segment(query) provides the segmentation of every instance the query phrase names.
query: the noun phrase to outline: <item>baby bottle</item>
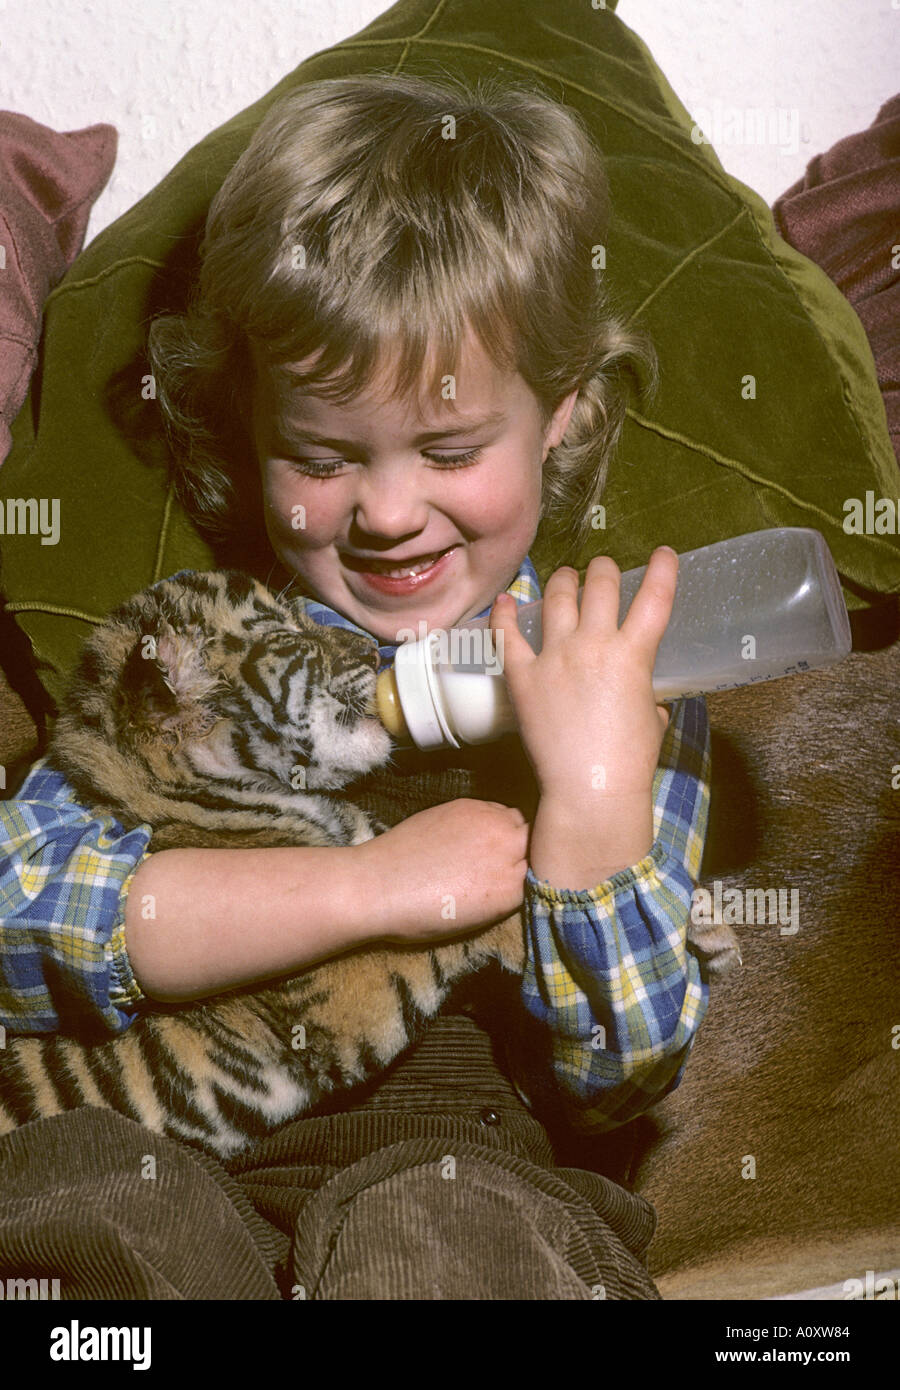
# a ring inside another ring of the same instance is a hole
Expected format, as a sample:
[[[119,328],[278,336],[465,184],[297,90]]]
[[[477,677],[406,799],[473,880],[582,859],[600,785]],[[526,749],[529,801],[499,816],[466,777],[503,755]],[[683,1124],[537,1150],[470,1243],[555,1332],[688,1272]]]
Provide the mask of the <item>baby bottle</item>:
[[[850,625],[837,572],[824,536],[815,529],[789,527],[747,533],[681,554],[671,616],[658,648],[651,684],[658,703],[775,679],[801,671],[829,666],[843,659],[852,649]],[[436,629],[397,648],[394,665],[377,676],[378,715],[395,740],[426,750],[487,742],[517,728],[503,673],[502,633],[494,634],[486,616],[447,631]],[[519,630],[536,653],[542,646],[542,604],[541,600],[516,607]],[[618,621],[621,626],[647,567],[622,573]]]

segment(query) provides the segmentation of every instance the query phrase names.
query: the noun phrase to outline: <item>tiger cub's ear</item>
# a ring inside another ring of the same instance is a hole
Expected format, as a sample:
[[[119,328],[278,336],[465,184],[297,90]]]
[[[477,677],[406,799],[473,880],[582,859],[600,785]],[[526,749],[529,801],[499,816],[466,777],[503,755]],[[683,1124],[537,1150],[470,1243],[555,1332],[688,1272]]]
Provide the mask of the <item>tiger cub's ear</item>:
[[[205,703],[219,682],[208,670],[204,661],[202,632],[196,627],[181,631],[173,628],[161,618],[154,630],[138,638],[125,663],[119,693],[119,710],[123,732],[138,740],[149,739],[160,733],[177,743],[187,738],[205,736],[216,722],[216,716]]]

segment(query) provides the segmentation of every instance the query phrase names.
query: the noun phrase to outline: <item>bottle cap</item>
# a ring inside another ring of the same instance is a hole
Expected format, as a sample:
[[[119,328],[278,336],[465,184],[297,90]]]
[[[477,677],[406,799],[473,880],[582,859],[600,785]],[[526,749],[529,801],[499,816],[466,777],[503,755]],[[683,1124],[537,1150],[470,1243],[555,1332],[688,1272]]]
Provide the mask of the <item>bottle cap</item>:
[[[397,648],[394,663],[398,693],[410,735],[418,748],[425,750],[461,746],[453,733],[444,708],[434,666],[433,649],[439,639],[435,631],[420,640],[402,644]]]

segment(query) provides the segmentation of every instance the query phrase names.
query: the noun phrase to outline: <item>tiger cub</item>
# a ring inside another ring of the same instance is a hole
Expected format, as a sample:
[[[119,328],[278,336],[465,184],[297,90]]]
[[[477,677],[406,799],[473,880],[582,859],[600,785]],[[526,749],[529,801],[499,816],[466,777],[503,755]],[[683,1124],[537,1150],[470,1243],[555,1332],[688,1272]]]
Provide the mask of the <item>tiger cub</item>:
[[[263,584],[237,571],[185,572],[158,583],[119,606],[86,642],[63,702],[48,753],[49,763],[68,777],[82,806],[115,817],[126,830],[145,822],[154,830],[149,848],[354,845],[388,829],[351,802],[328,794],[390,761],[391,739],[373,712],[378,649],[360,634],[314,623],[295,600],[274,596]],[[10,1038],[0,1057],[0,1134],[29,1121],[88,1104],[120,1111],[155,1131],[182,1139],[227,1159],[337,1091],[373,1078],[421,1036],[457,981],[495,960],[514,973],[524,969],[523,921],[518,913],[476,935],[438,946],[363,948],[311,967],[294,977],[181,1004],[153,1002],[121,1034],[88,1043],[62,1036]]]

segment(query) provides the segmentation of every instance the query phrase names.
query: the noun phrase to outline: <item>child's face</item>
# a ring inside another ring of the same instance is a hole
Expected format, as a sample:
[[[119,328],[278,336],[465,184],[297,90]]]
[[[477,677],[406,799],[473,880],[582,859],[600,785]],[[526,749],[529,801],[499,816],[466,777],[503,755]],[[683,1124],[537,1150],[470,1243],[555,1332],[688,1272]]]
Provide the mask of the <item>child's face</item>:
[[[400,628],[448,628],[486,607],[512,581],[534,538],[539,522],[542,466],[549,449],[561,441],[578,392],[566,396],[544,431],[537,400],[520,375],[501,373],[470,336],[456,382],[456,399],[424,405],[420,416],[414,400],[387,400],[388,376],[378,376],[374,387],[343,406],[302,394],[277,369],[257,367],[252,426],[261,471],[267,530],[272,546],[286,570],[301,576],[309,592],[384,642],[394,642]],[[409,564],[449,547],[451,552],[418,580],[392,583],[371,572],[370,559]],[[458,467],[451,464],[475,449],[478,453]],[[309,476],[318,467],[330,476]]]

